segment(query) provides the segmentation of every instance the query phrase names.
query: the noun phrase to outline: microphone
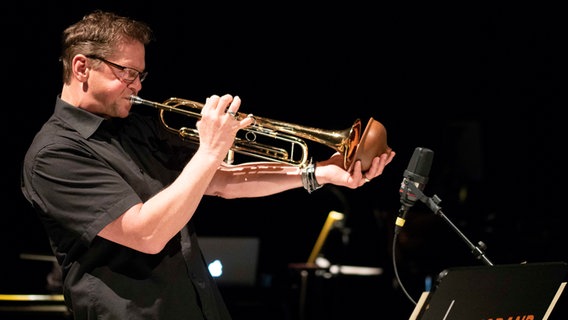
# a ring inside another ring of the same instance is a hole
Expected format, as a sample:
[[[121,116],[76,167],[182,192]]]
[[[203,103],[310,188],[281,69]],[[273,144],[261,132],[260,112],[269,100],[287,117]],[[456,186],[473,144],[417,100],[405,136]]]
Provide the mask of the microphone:
[[[428,148],[416,147],[408,165],[408,166],[403,175],[403,180],[399,189],[401,206],[398,216],[395,223],[395,231],[397,234],[404,225],[407,212],[419,198],[421,191],[424,190],[425,186],[428,181],[428,176],[431,168],[434,152]]]

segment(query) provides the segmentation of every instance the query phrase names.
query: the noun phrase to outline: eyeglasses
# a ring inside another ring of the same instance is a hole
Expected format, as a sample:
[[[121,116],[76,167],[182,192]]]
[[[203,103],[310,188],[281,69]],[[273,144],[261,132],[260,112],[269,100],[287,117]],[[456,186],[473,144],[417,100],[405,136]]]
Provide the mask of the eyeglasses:
[[[144,81],[148,74],[148,71],[143,72],[132,68],[123,66],[109,61],[101,57],[94,55],[87,55],[87,58],[99,60],[112,67],[118,69],[118,72],[114,74],[121,80],[129,84],[135,81],[138,76],[141,83]]]

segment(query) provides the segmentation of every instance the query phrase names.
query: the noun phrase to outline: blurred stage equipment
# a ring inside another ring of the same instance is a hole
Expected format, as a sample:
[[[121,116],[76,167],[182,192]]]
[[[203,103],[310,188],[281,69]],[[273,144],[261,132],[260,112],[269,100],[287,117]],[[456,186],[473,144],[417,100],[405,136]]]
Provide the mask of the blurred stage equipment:
[[[320,316],[327,311],[321,310],[326,308],[320,300],[325,287],[338,283],[324,283],[331,281],[335,278],[339,278],[347,276],[380,276],[383,272],[383,268],[334,264],[325,258],[321,253],[331,230],[345,228],[344,222],[345,214],[331,210],[328,215],[319,234],[314,246],[306,263],[293,263],[289,264],[289,268],[295,273],[299,273],[299,280],[297,302],[298,320],[311,319],[310,315],[317,314]]]
[[[307,263],[312,264],[316,263],[316,259],[320,253],[329,233],[329,232],[336,223],[342,221],[344,218],[344,214],[336,211],[330,211],[322,228],[314,246],[308,259]]]
[[[58,265],[54,256],[48,255],[21,253],[20,258],[25,260],[45,262],[52,264],[53,267],[47,276],[45,289],[36,289],[39,291],[32,293],[23,293],[19,292],[13,293],[4,293],[0,294],[0,319],[30,319],[55,320],[72,319],[72,315],[67,308],[64,302],[64,297],[61,293],[61,270]]]
[[[388,146],[385,126],[371,117],[361,136],[361,122],[358,118],[351,127],[343,130],[325,130],[293,124],[255,116],[248,114],[237,113],[234,118],[241,120],[247,117],[253,117],[254,123],[250,126],[242,130],[246,134],[242,137],[237,137],[227,157],[227,162],[232,163],[235,152],[266,160],[291,164],[297,166],[306,166],[309,160],[307,143],[303,139],[314,141],[329,147],[342,154],[344,168],[350,170],[353,163],[357,160],[361,160],[363,172],[368,170],[374,157],[391,150]],[[184,99],[172,97],[162,103],[155,102],[143,99],[137,96],[131,96],[131,103],[136,104],[142,104],[159,109],[161,122],[169,130],[179,135],[182,139],[196,143],[200,142],[197,129],[187,127],[185,123],[179,127],[171,125],[171,121],[166,120],[166,113],[176,113],[199,120],[201,116],[200,112],[203,107],[202,103]],[[259,137],[266,137],[270,139],[269,143],[260,142]],[[291,144],[287,147],[281,147],[275,144],[284,142]],[[296,152],[297,147],[301,150]]]

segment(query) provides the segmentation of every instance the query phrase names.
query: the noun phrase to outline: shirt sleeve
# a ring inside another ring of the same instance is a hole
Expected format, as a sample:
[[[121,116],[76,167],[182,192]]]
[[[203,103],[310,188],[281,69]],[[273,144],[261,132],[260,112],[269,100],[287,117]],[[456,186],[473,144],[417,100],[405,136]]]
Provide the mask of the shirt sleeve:
[[[29,187],[32,205],[45,215],[45,218],[51,220],[62,228],[59,233],[61,237],[79,237],[83,244],[87,244],[91,242],[102,228],[115,219],[135,204],[141,202],[140,198],[124,178],[105,161],[81,147],[77,147],[73,142],[52,144],[45,147],[38,152],[31,163]],[[50,234],[59,234],[52,231]]]

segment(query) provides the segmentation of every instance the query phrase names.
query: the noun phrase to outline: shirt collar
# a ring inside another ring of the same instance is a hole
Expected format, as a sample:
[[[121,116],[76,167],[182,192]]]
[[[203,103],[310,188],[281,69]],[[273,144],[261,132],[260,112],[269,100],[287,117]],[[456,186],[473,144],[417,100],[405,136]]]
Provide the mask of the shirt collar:
[[[71,127],[75,129],[78,133],[86,139],[88,138],[98,129],[105,119],[97,115],[77,107],[71,105],[60,98],[60,94],[57,97],[54,114],[65,122]]]

